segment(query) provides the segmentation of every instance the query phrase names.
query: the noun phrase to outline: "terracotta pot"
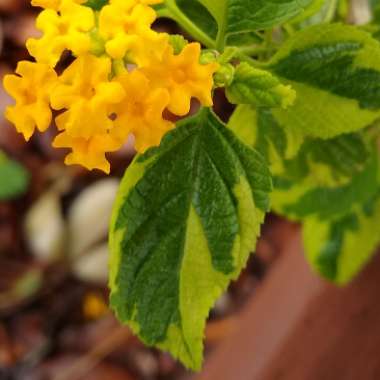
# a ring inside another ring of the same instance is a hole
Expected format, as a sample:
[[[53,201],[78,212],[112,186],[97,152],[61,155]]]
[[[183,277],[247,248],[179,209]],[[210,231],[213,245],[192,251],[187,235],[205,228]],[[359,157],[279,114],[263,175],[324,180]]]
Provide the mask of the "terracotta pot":
[[[322,280],[312,273],[303,256],[301,240],[298,232],[295,237],[289,239],[289,244],[266,278],[262,286],[241,314],[237,328],[209,357],[201,374],[194,376],[196,380],[369,380],[380,379],[380,255],[376,257],[350,286],[340,289]]]

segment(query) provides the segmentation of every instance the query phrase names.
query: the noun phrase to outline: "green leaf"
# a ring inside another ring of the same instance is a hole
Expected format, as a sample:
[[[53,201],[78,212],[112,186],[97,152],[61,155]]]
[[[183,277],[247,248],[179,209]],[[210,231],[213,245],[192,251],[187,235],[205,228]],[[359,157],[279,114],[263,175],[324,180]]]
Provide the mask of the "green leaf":
[[[299,16],[290,21],[294,24],[299,24],[298,27],[304,28],[308,26],[326,23],[333,21],[335,17],[337,12],[338,4],[339,0],[314,0],[312,4]]]
[[[372,14],[371,21],[370,23],[362,26],[362,28],[372,34],[373,38],[374,38],[379,41],[380,39],[380,1],[378,0],[370,0],[369,3],[370,9]]]
[[[0,151],[0,201],[3,201],[13,199],[23,194],[27,189],[29,182],[29,175],[27,171],[19,164],[9,159]]]
[[[207,9],[197,0],[165,0],[164,3],[153,6],[157,13],[157,17],[167,18],[171,19],[178,23],[192,38],[209,48],[215,48],[215,40],[217,35],[218,29],[216,22]]]
[[[273,116],[271,110],[265,108],[257,110],[249,106],[238,106],[231,118],[228,125],[240,139],[259,151],[266,159],[273,175],[275,188],[271,195],[272,207],[274,211],[294,220],[303,220],[306,216],[317,215],[324,218],[345,214],[353,205],[366,201],[377,191],[380,175],[380,169],[377,152],[360,134],[356,133],[342,135],[328,140],[307,138],[303,140],[301,136],[293,135],[279,125]]]
[[[335,0],[313,0],[310,5],[306,8],[304,12],[303,12],[289,21],[293,24],[297,24],[302,23],[306,21],[306,22],[311,18],[313,17],[321,11],[321,8],[323,8],[325,4],[331,1],[337,1]]]
[[[229,121],[228,126],[242,141],[258,150],[263,154],[267,161],[271,166],[273,172],[282,171],[284,159],[291,159],[295,157],[304,141],[304,137],[301,131],[283,128],[277,121],[273,115],[272,110],[265,108],[255,108],[249,105],[240,105],[235,110]],[[280,168],[275,168],[278,163]]]
[[[220,51],[224,50],[225,42],[238,46],[255,43],[261,40],[255,32],[264,29],[269,29],[284,22],[301,13],[307,5],[311,4],[313,0],[276,0],[276,2],[269,2],[265,0],[252,1],[248,0],[165,0],[165,4],[159,4],[156,8],[160,16],[172,18],[188,31],[194,37],[199,39],[209,48],[216,46]]]
[[[269,29],[286,21],[302,12],[313,0],[279,0],[275,1],[259,0],[254,1],[248,0],[199,0],[209,11],[214,17],[219,27],[220,38],[224,38],[228,35],[233,34],[245,33],[262,29]]]
[[[380,240],[379,219],[380,221],[380,197],[377,196],[363,207],[336,220],[330,221],[322,221],[317,218],[310,218],[304,223],[303,232],[304,244],[307,258],[314,270],[328,279],[340,285],[344,285],[355,277],[375,253]]]
[[[170,34],[169,37],[169,41],[172,47],[173,47],[174,53],[175,54],[177,55],[181,53],[184,48],[188,43],[188,42],[182,35],[174,34]]]
[[[290,106],[294,103],[296,96],[295,91],[288,85],[284,85],[273,75],[270,72],[252,67],[247,63],[241,63],[236,69],[233,81],[226,89],[226,94],[229,101],[234,104],[251,104],[260,107],[279,107],[286,108]]]
[[[380,1],[378,0],[373,0],[369,2],[370,8],[372,12],[372,16],[371,23],[367,25],[363,26],[363,28],[364,28],[370,32],[373,36],[375,38],[380,41]]]
[[[109,0],[88,0],[84,5],[98,11],[102,9],[103,7],[109,3]]]
[[[218,28],[217,24],[212,16],[204,6],[199,1],[195,0],[176,0],[177,5],[186,16],[208,35],[214,39],[216,38],[217,34]]]
[[[283,175],[275,178],[275,190],[272,195],[272,203],[275,211],[293,219],[302,220],[307,217],[316,215],[321,219],[329,219],[338,217],[346,214],[355,207],[369,200],[377,193],[380,181],[380,168],[377,150],[373,148],[369,158],[361,141],[354,135],[344,135],[328,141],[312,141],[306,144],[296,159],[287,163]]]
[[[261,155],[238,140],[216,117],[210,110],[204,109],[196,116],[180,122],[177,128],[166,136],[160,146],[136,158],[125,174],[116,203],[110,229],[111,269],[110,283],[111,293],[111,305],[120,320],[129,324],[133,330],[146,344],[156,346],[169,351],[191,369],[200,369],[202,360],[204,325],[210,309],[216,300],[227,287],[230,281],[237,278],[255,244],[264,215],[268,209],[271,184],[270,174]]]
[[[244,32],[237,34],[232,34],[227,36],[227,38],[226,45],[231,46],[248,46],[256,44],[262,44],[263,42],[263,37],[257,32],[250,31],[248,32]]]
[[[380,117],[380,44],[367,33],[352,26],[336,24],[311,27],[296,33],[281,48],[279,52],[266,67],[279,77],[286,84],[290,84],[297,94],[295,105],[288,110],[274,109],[272,113],[277,123],[295,135],[301,134],[305,136],[327,138],[335,137],[340,134],[355,131],[366,127]]]
[[[369,0],[369,4],[372,10],[376,10],[380,5],[380,1],[378,0]]]

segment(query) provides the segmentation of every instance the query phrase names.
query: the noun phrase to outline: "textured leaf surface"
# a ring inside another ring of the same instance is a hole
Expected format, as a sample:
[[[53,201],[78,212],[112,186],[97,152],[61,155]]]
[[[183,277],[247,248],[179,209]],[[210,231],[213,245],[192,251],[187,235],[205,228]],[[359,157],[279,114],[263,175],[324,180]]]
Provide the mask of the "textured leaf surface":
[[[209,36],[220,41],[224,41],[228,40],[228,44],[237,45],[249,44],[258,41],[254,31],[271,28],[282,23],[303,12],[306,6],[312,3],[313,0],[278,0],[274,1],[260,0],[253,1],[248,0],[166,0],[164,4],[159,4],[156,8],[160,13],[179,21],[173,12],[162,12],[163,10],[177,7],[198,27]]]
[[[226,288],[231,280],[237,278],[255,244],[264,214],[268,209],[268,192],[272,189],[269,172],[261,155],[241,142],[208,110],[203,110],[200,114],[183,122],[165,137],[160,147],[149,151],[135,160],[124,177],[116,204],[110,234],[110,245],[112,254],[110,286],[112,291],[111,304],[120,320],[128,323],[144,342],[168,350],[190,368],[199,370],[202,360],[204,324],[210,309],[217,298]]]
[[[241,63],[236,69],[233,81],[226,89],[226,94],[229,101],[234,104],[250,104],[259,107],[279,107],[286,108],[290,106],[294,103],[296,96],[295,91],[288,85],[282,85],[278,78],[267,71],[255,68],[246,63]]]
[[[303,132],[281,126],[275,118],[271,109],[265,108],[256,108],[250,105],[239,105],[234,112],[230,119],[228,126],[240,139],[261,152],[270,164],[273,172],[281,171],[283,167],[282,163],[284,159],[290,159],[295,157],[299,150],[305,139]],[[274,169],[278,163],[280,165],[279,169]]]
[[[333,21],[337,13],[337,0],[314,0],[312,4],[299,16],[290,21],[295,24],[300,28],[304,28],[308,26],[327,23]],[[338,5],[338,9],[341,8],[342,10],[348,5],[341,3],[343,4]]]
[[[218,30],[218,26],[216,22],[212,16],[208,11],[201,3],[197,1],[181,0],[175,0],[178,6],[187,16],[194,23],[207,34],[211,37],[215,39],[217,35]]]
[[[27,171],[18,163],[8,159],[1,151],[0,153],[0,201],[5,200],[12,199],[23,194],[26,190],[29,182],[29,175]]]
[[[254,1],[250,0],[199,0],[210,12],[215,17],[220,29],[224,30],[226,34],[232,34],[271,28],[284,22],[302,12],[313,0],[278,0],[274,1],[262,0],[258,0]]]
[[[365,265],[375,253],[377,246],[380,242],[380,231],[379,227],[380,215],[380,198],[377,196],[365,205],[353,212],[332,221],[322,221],[317,218],[310,218],[305,223],[303,229],[304,244],[308,261],[317,272],[330,280],[342,285],[348,283]]]
[[[195,39],[202,43],[209,48],[214,48],[218,30],[218,26],[214,18],[204,6],[198,0],[166,0],[165,2],[152,6],[157,12],[157,16],[171,19],[183,26],[184,29]]]
[[[310,19],[314,18],[320,11],[321,13],[321,9],[325,7],[325,5],[336,0],[313,0],[310,5],[306,7],[305,11],[291,20],[292,23],[295,24],[305,23],[306,25],[308,24]],[[323,21],[317,17],[319,19],[319,23]],[[316,23],[312,23],[308,25],[312,25]]]
[[[277,109],[273,110],[273,114],[278,124],[292,131],[291,133],[314,137],[329,138],[345,133],[355,131],[367,126],[380,117],[380,44],[367,33],[354,27],[337,24],[311,27],[297,33],[287,42],[286,42],[267,67],[297,91],[297,98],[294,106],[287,110]]]
[[[295,219],[302,219],[311,215],[317,215],[323,219],[327,219],[337,215],[343,215],[355,205],[365,201],[376,193],[379,182],[379,165],[378,158],[371,158],[363,170],[355,175],[346,183],[341,184],[338,179],[335,184],[330,174],[337,173],[332,170],[332,165],[325,166],[320,169],[312,169],[307,177],[302,181],[291,183],[289,181],[289,189],[287,183],[281,182],[281,178],[274,182],[278,185],[272,199],[275,210]]]
[[[265,109],[256,110],[249,106],[239,106],[230,120],[229,127],[244,141],[263,154],[269,165],[274,176],[274,190],[271,196],[273,210],[292,219],[302,220],[306,217],[313,215],[318,215],[322,218],[345,214],[353,205],[362,203],[373,196],[379,185],[379,160],[377,152],[363,136],[357,133],[346,134],[328,140],[307,138],[303,140],[302,137],[293,134],[279,125],[273,115],[271,110]]]
[[[307,6],[311,4],[314,0],[278,0],[274,1],[260,0],[253,1],[247,0],[166,0],[165,3],[157,5],[156,8],[161,16],[172,18],[181,23],[181,17],[178,17],[177,11],[180,10],[189,20],[193,24],[214,40],[231,45],[241,46],[251,44],[259,40],[255,32],[259,30],[269,29],[286,21],[297,15],[301,14]],[[213,45],[213,41],[210,39],[206,45]],[[177,8],[174,13],[173,8]]]
[[[272,202],[274,210],[291,218],[302,220],[306,217],[316,215],[323,220],[347,214],[350,210],[372,198],[377,192],[380,180],[379,163],[379,157],[375,149],[368,159],[363,147],[353,134],[339,137],[332,140],[307,143],[305,148],[296,159],[288,163],[283,176],[275,177],[275,190],[272,196]]]

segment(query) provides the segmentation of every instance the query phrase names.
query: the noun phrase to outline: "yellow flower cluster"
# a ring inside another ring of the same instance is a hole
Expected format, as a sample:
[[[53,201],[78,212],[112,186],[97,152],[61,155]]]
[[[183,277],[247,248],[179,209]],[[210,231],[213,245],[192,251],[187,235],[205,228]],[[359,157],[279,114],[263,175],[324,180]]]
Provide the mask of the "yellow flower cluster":
[[[134,135],[136,148],[140,152],[159,144],[164,134],[175,126],[163,117],[166,110],[181,117],[189,112],[191,99],[196,98],[205,106],[212,106],[213,75],[219,66],[215,63],[200,65],[201,48],[198,43],[187,44],[180,53],[176,55],[167,34],[155,32],[151,27],[157,16],[151,5],[159,3],[163,0],[111,0],[98,11],[85,5],[86,0],[32,0],[32,5],[44,8],[37,19],[37,28],[43,32],[42,38],[27,40],[27,48],[36,62],[20,62],[14,75],[5,76],[4,83],[6,90],[15,98],[16,104],[7,109],[6,116],[28,141],[36,129],[42,132],[48,129],[52,122],[54,110],[56,115],[55,124],[60,132],[52,144],[59,148],[70,148],[71,152],[66,159],[66,164],[80,164],[91,170],[97,168],[109,173],[111,167],[104,154],[120,149],[130,134]],[[57,65],[66,51],[71,52],[74,60],[62,73],[58,74]]]

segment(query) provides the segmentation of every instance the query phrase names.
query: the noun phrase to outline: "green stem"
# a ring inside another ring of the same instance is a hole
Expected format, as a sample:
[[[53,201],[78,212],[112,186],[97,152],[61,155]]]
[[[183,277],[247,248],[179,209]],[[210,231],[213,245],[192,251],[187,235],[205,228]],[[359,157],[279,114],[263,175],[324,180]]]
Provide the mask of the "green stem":
[[[253,58],[248,55],[241,52],[239,52],[236,56],[242,61],[246,62],[253,66],[258,68],[264,65],[264,62],[261,62]]]
[[[338,0],[332,0],[328,8],[326,15],[324,19],[324,22],[329,23],[334,19],[337,9],[338,5]]]
[[[240,53],[242,53],[251,56],[257,55],[261,53],[265,53],[274,52],[276,51],[276,48],[272,46],[260,46],[255,45],[251,46],[245,46],[238,49]]]
[[[170,18],[177,22],[181,27],[195,39],[202,43],[206,47],[211,49],[215,48],[215,41],[204,32],[189,19],[180,9],[175,2],[175,0],[166,0],[165,4],[166,8],[161,9],[157,11],[159,17],[165,17]]]
[[[284,23],[283,28],[288,35],[291,36],[295,33],[295,30],[293,26],[289,24],[285,24]]]
[[[218,24],[218,31],[216,43],[216,49],[222,54],[225,48],[226,37],[227,25],[227,8],[226,6],[224,17],[224,21]]]

